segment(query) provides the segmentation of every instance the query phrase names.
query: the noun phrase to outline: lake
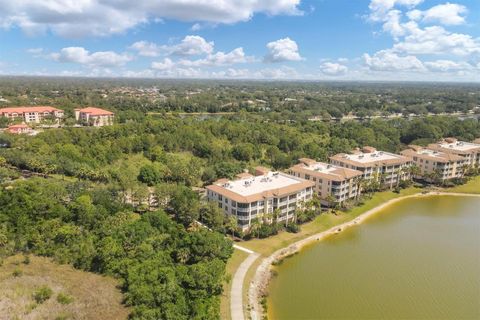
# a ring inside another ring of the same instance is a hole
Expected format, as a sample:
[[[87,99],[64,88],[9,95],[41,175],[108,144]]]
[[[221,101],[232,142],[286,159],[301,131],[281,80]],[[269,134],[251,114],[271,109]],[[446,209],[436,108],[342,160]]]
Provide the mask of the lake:
[[[269,319],[463,319],[480,319],[480,197],[432,196],[404,200],[388,207],[358,226],[352,227],[304,249],[298,254],[285,260],[276,270],[279,274],[272,279],[269,288],[268,307]]]

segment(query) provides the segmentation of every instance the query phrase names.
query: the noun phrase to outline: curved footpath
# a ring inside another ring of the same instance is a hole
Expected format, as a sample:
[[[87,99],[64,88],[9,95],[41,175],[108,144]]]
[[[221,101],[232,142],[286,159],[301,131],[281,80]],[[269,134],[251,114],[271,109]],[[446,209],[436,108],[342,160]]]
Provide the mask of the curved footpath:
[[[262,319],[263,313],[263,309],[260,303],[262,296],[267,292],[267,288],[271,275],[271,269],[272,263],[279,261],[299,251],[303,247],[311,243],[321,240],[329,235],[336,234],[351,226],[357,225],[369,217],[377,213],[390,205],[406,199],[442,195],[474,197],[480,197],[478,194],[439,192],[430,192],[410,195],[392,199],[374,208],[369,210],[352,220],[333,227],[327,230],[298,241],[284,248],[278,250],[268,257],[263,260],[256,270],[253,280],[250,285],[248,295],[248,301],[250,308],[250,318],[253,320],[258,320]],[[240,281],[240,286],[235,293],[237,295],[242,293],[242,288],[245,276],[248,270],[244,270],[244,264],[250,266],[256,260],[250,255],[241,265],[235,274],[234,283]],[[243,312],[240,318],[235,316],[239,313],[234,314],[233,310],[242,310],[243,306],[234,305],[233,295],[232,297],[231,304],[233,320],[244,320]],[[232,284],[232,295],[234,292],[234,287]],[[235,299],[241,303],[241,296],[240,299]],[[237,279],[237,275],[242,278]]]
[[[230,312],[232,320],[244,320],[243,301],[243,284],[247,273],[251,266],[261,254],[256,253],[251,250],[241,247],[237,245],[234,245],[234,248],[245,252],[249,254],[249,255],[240,265],[236,271],[233,278],[232,283],[230,294]]]

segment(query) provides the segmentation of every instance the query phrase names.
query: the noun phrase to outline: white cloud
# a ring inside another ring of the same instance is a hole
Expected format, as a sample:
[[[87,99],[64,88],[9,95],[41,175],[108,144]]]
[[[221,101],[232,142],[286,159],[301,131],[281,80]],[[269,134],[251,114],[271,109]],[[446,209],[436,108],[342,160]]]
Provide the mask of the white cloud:
[[[214,49],[214,42],[207,42],[203,37],[193,35],[189,35],[184,38],[181,43],[175,46],[171,47],[171,54],[182,55],[188,56],[192,55],[211,54]]]
[[[320,69],[322,73],[328,75],[333,76],[337,76],[346,74],[348,71],[348,67],[342,64],[330,62],[326,62],[322,64],[321,63]]]
[[[264,58],[264,62],[274,62],[295,61],[299,61],[304,59],[300,55],[298,50],[298,46],[296,42],[287,37],[288,38],[281,39],[268,43],[267,46],[269,52]]]
[[[160,55],[161,51],[161,47],[160,47],[154,43],[145,41],[139,41],[134,43],[129,47],[129,48],[137,51],[140,56],[151,57],[156,57]]]
[[[383,50],[376,53],[372,56],[368,54],[364,54],[363,58],[366,66],[371,70],[376,71],[424,71],[425,69],[424,65],[417,57],[410,55],[400,56],[396,53],[389,50]]]
[[[94,68],[97,67],[116,67],[124,65],[128,62],[133,58],[125,54],[118,54],[112,51],[102,51],[91,53],[82,47],[68,47],[62,49],[57,53],[52,53],[50,56],[54,61],[65,63],[75,63],[83,65]]]
[[[251,19],[253,15],[260,13],[271,15],[298,15],[302,13],[298,7],[301,0],[250,0],[246,1],[228,0],[141,0],[134,1],[126,0],[24,0],[20,1],[0,0],[0,27],[9,28],[16,26],[31,34],[45,32],[49,30],[56,34],[69,37],[75,37],[89,35],[103,36],[123,32],[138,25],[151,22],[155,23],[164,19],[170,19],[193,22],[222,23],[230,24]]]
[[[423,2],[423,0],[371,0],[369,6],[370,12],[369,19],[373,21],[384,21],[386,18],[390,10],[391,10],[397,6],[405,6],[409,8],[412,8]]]
[[[424,64],[430,71],[437,72],[442,72],[463,71],[472,70],[473,66],[468,63],[462,61],[458,62],[449,60],[435,60],[437,61],[433,61],[425,62]]]
[[[139,41],[132,44],[129,48],[137,51],[139,55],[143,56],[152,57],[156,57],[162,55],[162,54],[167,55],[190,56],[207,54],[211,54],[214,50],[214,41],[208,42],[200,36],[192,35],[188,35],[177,44],[173,45],[159,45],[151,42],[143,41]]]
[[[170,59],[169,58],[165,58],[163,61],[159,62],[153,62],[151,66],[153,70],[154,69],[156,70],[163,71],[170,70],[174,68],[176,64]]]
[[[463,5],[452,3],[447,3],[443,4],[437,5],[425,11],[416,10],[412,13],[409,16],[415,20],[417,20],[421,17],[423,22],[438,22],[445,25],[458,25],[466,23],[465,18],[463,15],[467,13],[467,8]]]
[[[395,44],[393,48],[395,51],[410,54],[451,54],[460,56],[464,56],[476,53],[480,53],[480,40],[466,34],[454,33],[448,31],[440,26],[431,26],[421,29],[415,22],[411,22],[405,25],[406,29],[406,35],[403,40]]]

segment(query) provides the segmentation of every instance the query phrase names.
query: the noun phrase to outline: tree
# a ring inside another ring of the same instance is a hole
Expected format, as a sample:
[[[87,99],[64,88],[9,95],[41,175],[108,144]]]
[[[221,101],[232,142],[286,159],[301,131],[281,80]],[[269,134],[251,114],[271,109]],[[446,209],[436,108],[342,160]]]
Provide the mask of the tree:
[[[181,223],[185,226],[189,226],[193,221],[199,219],[199,203],[197,194],[189,188],[185,186],[178,186],[174,193],[172,195],[170,202],[170,206],[174,214],[177,221]]]

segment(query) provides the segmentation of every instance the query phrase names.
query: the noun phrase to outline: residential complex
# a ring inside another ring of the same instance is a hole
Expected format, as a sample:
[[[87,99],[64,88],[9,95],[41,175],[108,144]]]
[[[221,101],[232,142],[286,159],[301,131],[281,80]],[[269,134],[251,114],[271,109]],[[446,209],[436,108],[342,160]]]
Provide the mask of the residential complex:
[[[312,198],[314,183],[285,173],[278,172],[274,172],[262,167],[257,167],[255,176],[247,173],[243,173],[237,176],[235,180],[221,179],[207,187],[207,196],[209,201],[215,201],[224,212],[237,218],[238,226],[243,230],[249,229],[254,219],[273,219],[274,212],[278,213],[277,220],[286,222],[294,219],[295,215],[295,211],[303,206],[304,202]]]
[[[39,123],[47,119],[50,119],[58,123],[64,116],[64,111],[50,106],[24,106],[22,107],[14,107],[4,108],[0,109],[0,115],[6,117],[12,121],[19,121],[27,123]]]
[[[364,174],[360,171],[321,162],[306,158],[301,159],[299,159],[300,163],[290,168],[289,173],[297,177],[312,181],[315,185],[314,189],[316,193],[321,200],[322,204],[331,206],[334,203],[340,204],[349,199],[355,198],[360,195],[359,178]]]
[[[99,108],[91,107],[81,109],[75,109],[75,115],[76,121],[87,125],[96,126],[104,126],[113,125],[114,119],[114,113]]]
[[[351,154],[347,154],[343,153],[330,157],[331,163],[338,166],[360,171],[363,173],[363,179],[370,180],[374,179],[387,187],[392,188],[398,185],[403,180],[408,180],[410,177],[409,168],[411,164],[411,160],[404,156],[382,151],[377,151],[375,148],[366,146],[362,150],[358,149],[354,150]]]
[[[421,177],[427,181],[433,182],[437,179],[444,181],[449,179],[462,177],[464,174],[465,165],[469,162],[466,158],[453,153],[448,153],[427,148],[411,145],[408,149],[401,152],[401,154],[411,159],[419,169],[417,176],[419,178]]]
[[[32,134],[33,132],[32,128],[25,124],[17,124],[15,125],[10,125],[7,130],[9,133],[16,134]]]
[[[429,149],[435,150],[446,153],[458,155],[463,157],[467,160],[466,164],[472,167],[480,165],[480,143],[459,141],[454,138],[447,138],[437,143],[428,145]]]

